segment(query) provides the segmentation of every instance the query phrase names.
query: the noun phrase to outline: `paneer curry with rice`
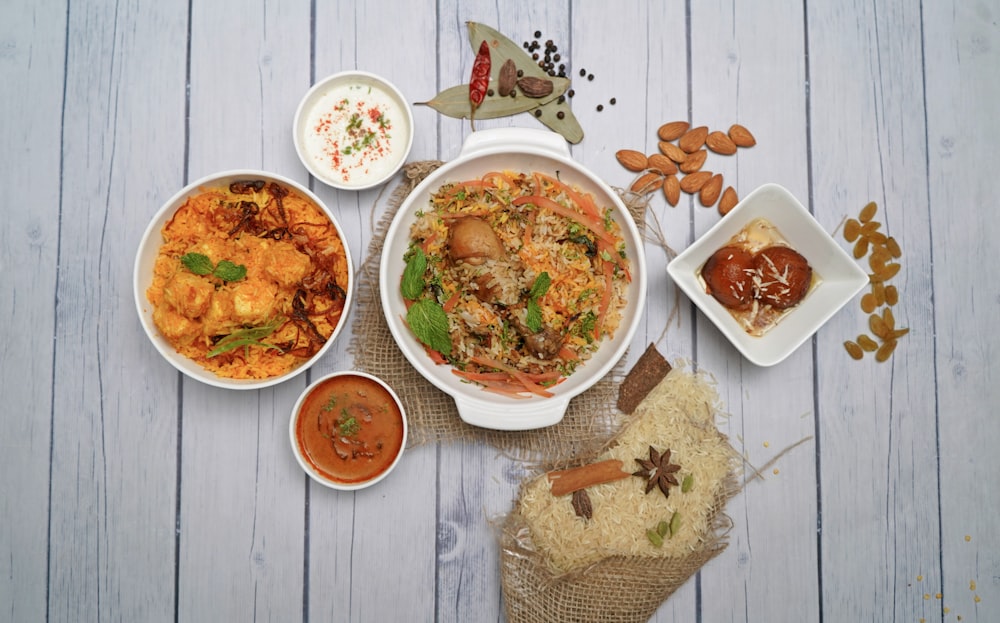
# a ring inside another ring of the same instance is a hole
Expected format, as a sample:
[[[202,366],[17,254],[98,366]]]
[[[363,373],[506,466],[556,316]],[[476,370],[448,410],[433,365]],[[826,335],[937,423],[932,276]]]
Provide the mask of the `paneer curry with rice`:
[[[163,243],[156,258],[153,282],[147,292],[157,329],[177,351],[222,377],[241,379],[271,378],[293,370],[318,352],[342,320],[350,275],[344,245],[333,222],[312,201],[277,183],[260,180],[237,181],[224,188],[207,188],[189,198],[162,229]]]

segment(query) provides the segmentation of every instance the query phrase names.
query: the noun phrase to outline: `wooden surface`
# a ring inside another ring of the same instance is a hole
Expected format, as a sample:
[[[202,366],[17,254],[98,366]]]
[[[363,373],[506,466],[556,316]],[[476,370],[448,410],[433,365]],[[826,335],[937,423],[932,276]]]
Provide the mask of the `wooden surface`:
[[[373,2],[103,1],[8,0],[0,24],[2,226],[0,230],[0,305],[6,317],[0,337],[0,621],[504,621],[494,521],[509,510],[526,467],[477,444],[430,444],[413,449],[385,483],[352,495],[312,486],[290,454],[286,432],[291,405],[311,377],[352,366],[346,337],[306,375],[267,390],[237,393],[208,387],[181,376],[156,353],[137,321],[131,284],[135,248],[151,216],[183,184],[214,171],[244,167],[270,170],[309,184],[339,215],[359,266],[385,203],[376,191],[338,192],[310,179],[294,154],[290,130],[297,101],[316,78],[354,67],[387,76],[414,102],[467,79],[472,59],[463,23],[479,20],[521,42],[539,30],[564,51],[577,92],[572,104],[586,134],[572,156],[612,185],[627,185],[632,178],[613,158],[619,148],[656,151],[656,127],[675,118],[724,129],[736,121],[752,129],[760,143],[717,166],[742,195],[768,181],[789,188],[830,232],[873,199],[885,228],[904,248],[897,322],[911,330],[888,363],[850,360],[841,344],[867,328],[856,298],[785,362],[767,369],[748,364],[684,298],[679,323],[666,324],[675,297],[662,248],[647,245],[650,293],[631,359],[651,340],[670,358],[690,358],[715,375],[731,416],[723,430],[754,466],[763,466],[783,448],[808,436],[729,503],[731,545],[661,607],[655,621],[1000,621],[1000,540],[998,380],[1000,285],[995,268],[1000,225],[995,182],[1000,163],[1000,8],[995,1],[859,2],[483,2],[388,0]],[[455,158],[470,125],[418,106],[412,160]],[[658,196],[650,206],[671,248],[681,250],[720,218],[688,198],[672,209]],[[526,114],[479,125],[540,127]],[[576,76],[581,66],[596,76],[591,83]]]

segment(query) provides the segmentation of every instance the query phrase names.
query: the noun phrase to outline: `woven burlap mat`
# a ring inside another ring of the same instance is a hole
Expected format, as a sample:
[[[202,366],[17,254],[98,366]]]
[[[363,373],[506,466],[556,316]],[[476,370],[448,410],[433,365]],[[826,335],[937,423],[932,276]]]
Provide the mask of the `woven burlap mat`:
[[[530,540],[528,526],[516,512],[507,517],[501,533],[501,576],[505,601],[505,613],[510,623],[565,623],[572,622],[639,623],[647,621],[663,603],[710,560],[724,551],[728,544],[726,534],[731,524],[726,516],[720,514],[707,538],[687,554],[670,557],[636,557],[616,556],[605,558],[586,568],[573,572],[558,574],[552,572],[541,554],[522,540]]]
[[[453,399],[426,380],[407,360],[396,344],[385,320],[380,298],[378,277],[381,252],[388,228],[404,200],[423,179],[441,165],[441,161],[419,161],[404,165],[402,179],[389,196],[387,208],[373,228],[373,236],[358,275],[356,318],[354,331],[348,350],[353,355],[355,368],[382,378],[395,390],[404,404],[409,424],[409,446],[413,447],[429,442],[480,441],[493,446],[513,457],[552,464],[571,462],[577,457],[595,455],[622,425],[625,416],[616,408],[619,384],[624,375],[624,357],[608,374],[591,388],[572,399],[561,422],[549,427],[527,431],[498,431],[471,426],[461,420]],[[643,229],[648,196],[617,190],[638,226]]]

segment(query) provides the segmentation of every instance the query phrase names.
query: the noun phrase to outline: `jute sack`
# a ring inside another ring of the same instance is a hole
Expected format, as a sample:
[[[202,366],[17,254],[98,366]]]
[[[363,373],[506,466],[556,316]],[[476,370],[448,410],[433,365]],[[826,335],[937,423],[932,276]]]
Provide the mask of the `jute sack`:
[[[643,400],[626,426],[609,442],[607,450],[590,457],[590,463],[611,458],[622,460],[624,472],[638,468],[632,457],[641,458],[648,444],[662,449],[673,446],[684,473],[698,472],[693,486],[684,494],[677,485],[666,499],[656,489],[644,494],[645,481],[634,476],[586,488],[593,500],[592,518],[576,515],[568,496],[553,496],[545,471],[524,481],[514,508],[501,525],[501,577],[507,617],[511,623],[588,621],[643,622],[706,563],[725,549],[731,522],[723,512],[727,501],[741,489],[739,478],[743,461],[714,423],[722,415],[718,401],[709,403],[675,388],[691,383],[708,392],[708,376],[676,368]],[[656,545],[646,533],[657,526],[657,517],[668,519],[673,508],[679,516],[677,535],[663,537],[662,543]]]

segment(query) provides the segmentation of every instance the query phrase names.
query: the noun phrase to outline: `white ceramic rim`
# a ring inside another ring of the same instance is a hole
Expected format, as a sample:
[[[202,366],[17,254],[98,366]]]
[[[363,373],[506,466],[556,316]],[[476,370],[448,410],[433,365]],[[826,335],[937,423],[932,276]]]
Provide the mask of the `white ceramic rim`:
[[[459,157],[435,170],[409,194],[390,224],[383,247],[379,273],[381,302],[388,326],[399,347],[410,363],[430,382],[453,398],[462,421],[476,426],[499,430],[527,430],[553,425],[562,419],[570,399],[588,389],[609,373],[626,352],[640,322],[645,303],[647,277],[643,243],[634,220],[616,193],[598,177],[570,158],[565,140],[557,134],[543,130],[519,128],[500,128],[474,132],[467,137]],[[415,211],[423,207],[431,195],[442,183],[480,176],[489,170],[503,170],[559,172],[561,179],[593,194],[599,204],[611,206],[615,220],[620,224],[632,266],[633,279],[628,291],[628,303],[613,341],[605,344],[569,378],[551,389],[555,396],[548,398],[533,396],[517,399],[487,392],[477,386],[464,382],[451,372],[451,365],[433,365],[422,346],[400,320],[406,310],[398,286],[403,266],[402,257],[408,241],[408,232]]]
[[[341,190],[358,191],[369,189],[383,184],[395,175],[405,163],[412,147],[415,133],[413,112],[411,107],[399,89],[392,83],[383,77],[369,72],[357,70],[350,70],[333,74],[316,82],[306,93],[298,104],[293,121],[293,140],[296,152],[302,164],[315,179],[327,185]],[[373,84],[383,89],[396,101],[406,118],[408,130],[404,147],[399,156],[399,160],[389,173],[381,178],[356,184],[347,184],[330,179],[314,166],[304,146],[302,125],[312,105],[323,95],[323,91],[333,83],[348,80]]]
[[[314,481],[329,488],[344,491],[355,491],[369,487],[386,478],[395,468],[399,463],[405,451],[408,438],[408,426],[406,413],[403,404],[394,390],[383,380],[373,375],[359,371],[337,371],[318,378],[301,393],[292,410],[289,425],[289,435],[291,447],[296,460],[305,473]],[[366,378],[376,382],[388,392],[396,404],[400,412],[403,426],[402,441],[399,451],[390,465],[378,475],[369,480],[356,483],[343,483],[329,479],[318,473],[302,455],[298,442],[296,431],[299,410],[309,395],[326,380],[345,376],[356,376]]]
[[[668,264],[667,270],[672,279],[740,352],[750,362],[762,367],[774,366],[784,360],[808,339],[868,283],[868,276],[848,254],[788,190],[777,184],[764,184],[750,193],[728,214]],[[760,217],[767,218],[798,252],[804,256],[822,280],[801,303],[763,336],[752,337],[740,326],[724,306],[707,294],[698,279],[697,273],[710,256],[751,221]]]
[[[147,335],[157,350],[172,366],[192,379],[217,387],[242,390],[259,389],[275,385],[292,378],[303,372],[328,351],[347,324],[356,285],[351,252],[347,239],[339,223],[325,203],[307,188],[292,180],[274,173],[249,169],[236,169],[207,175],[185,186],[164,203],[150,221],[138,245],[133,273],[133,291],[138,317]],[[294,189],[317,205],[331,221],[344,246],[350,280],[347,285],[344,311],[340,321],[330,337],[317,353],[306,362],[286,374],[265,379],[227,379],[207,370],[192,360],[178,353],[159,332],[152,320],[152,306],[146,298],[146,290],[151,286],[155,259],[162,242],[159,237],[163,226],[189,197],[199,193],[201,189],[226,185],[235,180],[262,179],[276,182]]]

